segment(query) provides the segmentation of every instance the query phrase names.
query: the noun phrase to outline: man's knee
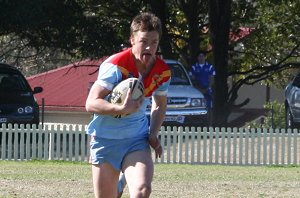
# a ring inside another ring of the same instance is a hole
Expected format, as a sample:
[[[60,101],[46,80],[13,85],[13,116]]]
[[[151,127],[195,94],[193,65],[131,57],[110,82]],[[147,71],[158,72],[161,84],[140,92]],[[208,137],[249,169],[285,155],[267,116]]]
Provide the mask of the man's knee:
[[[150,195],[152,190],[151,185],[143,184],[139,186],[138,186],[136,190],[133,191],[135,191],[133,197],[139,197],[146,198],[150,197]]]

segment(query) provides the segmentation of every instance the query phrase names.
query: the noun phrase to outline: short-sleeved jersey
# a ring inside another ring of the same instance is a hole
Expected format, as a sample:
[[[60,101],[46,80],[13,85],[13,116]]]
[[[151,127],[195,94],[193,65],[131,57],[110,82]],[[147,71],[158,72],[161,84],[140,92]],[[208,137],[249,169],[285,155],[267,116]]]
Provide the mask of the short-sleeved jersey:
[[[210,63],[205,62],[205,64],[201,64],[197,63],[193,65],[192,66],[191,70],[191,74],[195,77],[198,83],[204,88],[208,88],[209,86],[210,75],[211,76],[215,76],[215,70],[213,66],[214,65],[208,64]]]
[[[141,79],[144,84],[145,99],[140,109],[136,112],[121,118],[116,118],[110,115],[94,114],[92,121],[88,124],[87,132],[88,134],[103,138],[112,139],[120,139],[136,137],[147,137],[149,130],[149,123],[145,113],[148,105],[150,105],[150,97],[153,95],[166,95],[170,83],[171,73],[169,67],[164,61],[157,57],[156,62],[146,77],[142,78],[137,69],[134,62],[133,56],[131,52],[131,48],[128,49],[114,55],[113,55],[100,65],[98,77],[95,83],[111,91],[118,83],[127,78],[134,77]]]

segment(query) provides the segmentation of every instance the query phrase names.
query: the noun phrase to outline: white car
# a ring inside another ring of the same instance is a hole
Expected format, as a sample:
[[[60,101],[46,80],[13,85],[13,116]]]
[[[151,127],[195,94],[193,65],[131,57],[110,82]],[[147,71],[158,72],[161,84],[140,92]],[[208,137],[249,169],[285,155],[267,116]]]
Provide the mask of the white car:
[[[171,83],[168,90],[168,102],[166,114],[165,119],[163,125],[168,126],[203,126],[207,125],[207,113],[206,102],[203,95],[199,90],[194,87],[190,78],[184,66],[179,61],[166,59],[165,61],[169,66],[171,70]]]

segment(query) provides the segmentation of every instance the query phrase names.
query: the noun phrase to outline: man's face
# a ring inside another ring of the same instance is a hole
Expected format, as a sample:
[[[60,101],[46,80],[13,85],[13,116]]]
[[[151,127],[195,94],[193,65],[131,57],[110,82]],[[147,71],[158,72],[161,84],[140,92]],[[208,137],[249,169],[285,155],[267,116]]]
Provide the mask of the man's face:
[[[197,58],[198,58],[198,62],[200,63],[204,63],[205,61],[205,54],[201,53],[200,53]]]
[[[131,38],[132,51],[136,59],[142,62],[143,64],[147,65],[152,62],[151,61],[155,60],[156,54],[155,56],[159,43],[159,34],[157,31],[145,32],[137,31],[139,32],[135,32]]]

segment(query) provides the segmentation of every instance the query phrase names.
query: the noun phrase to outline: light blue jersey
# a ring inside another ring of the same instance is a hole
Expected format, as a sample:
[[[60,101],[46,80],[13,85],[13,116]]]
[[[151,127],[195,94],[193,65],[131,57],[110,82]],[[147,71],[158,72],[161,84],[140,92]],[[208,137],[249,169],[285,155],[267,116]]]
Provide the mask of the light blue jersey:
[[[148,119],[145,113],[148,105],[150,105],[150,96],[146,96],[144,101],[139,110],[136,112],[121,118],[116,118],[110,115],[94,114],[92,121],[88,124],[87,133],[90,135],[95,136],[101,138],[109,139],[113,139],[140,138],[147,137],[149,132],[149,126]],[[137,71],[131,68],[121,67],[124,60],[119,58],[118,60],[119,53],[111,57],[101,64],[98,77],[95,83],[96,84],[110,90],[121,81],[124,80],[124,73],[128,74],[127,77],[136,77]],[[168,79],[163,82],[154,84],[149,83],[148,90],[155,86],[155,90],[153,90],[151,95],[166,95],[167,91],[170,81],[170,76],[167,78],[160,78],[163,79]],[[150,72],[150,76],[147,78],[153,76],[157,83],[157,78],[162,74],[155,72]],[[131,59],[132,57],[129,52],[129,56],[123,52],[123,57],[127,55],[126,61],[132,61],[127,59]],[[109,97],[107,95],[106,99]]]

